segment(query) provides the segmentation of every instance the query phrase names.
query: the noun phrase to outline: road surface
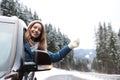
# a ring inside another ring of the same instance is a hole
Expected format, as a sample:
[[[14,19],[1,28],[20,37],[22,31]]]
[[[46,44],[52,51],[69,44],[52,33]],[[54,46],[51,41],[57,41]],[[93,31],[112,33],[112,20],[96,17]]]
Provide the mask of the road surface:
[[[116,74],[113,75],[103,74],[92,72],[85,72],[71,71],[64,70],[55,68],[52,68],[52,70],[46,71],[36,72],[35,74],[35,78],[36,76],[37,80],[120,80],[120,75],[114,75]]]
[[[85,79],[81,79],[83,78],[76,77],[72,75],[54,75],[56,76],[52,76],[45,79],[46,80],[87,80]]]

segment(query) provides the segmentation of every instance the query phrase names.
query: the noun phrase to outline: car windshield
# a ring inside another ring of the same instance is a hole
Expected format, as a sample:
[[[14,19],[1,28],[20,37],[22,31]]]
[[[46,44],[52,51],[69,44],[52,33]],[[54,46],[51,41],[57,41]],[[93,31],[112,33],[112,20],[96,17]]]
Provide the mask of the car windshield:
[[[14,41],[13,38],[15,30],[14,27],[15,29],[15,24],[13,23],[9,23],[5,22],[7,23],[3,22],[5,23],[1,22],[0,23],[0,77],[4,74],[6,73],[4,72],[7,72],[9,68],[11,55],[11,51],[13,42]]]

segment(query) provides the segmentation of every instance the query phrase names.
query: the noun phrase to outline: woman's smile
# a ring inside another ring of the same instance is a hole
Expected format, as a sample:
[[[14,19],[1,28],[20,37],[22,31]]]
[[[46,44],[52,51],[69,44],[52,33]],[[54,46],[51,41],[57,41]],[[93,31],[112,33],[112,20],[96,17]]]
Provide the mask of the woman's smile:
[[[35,38],[39,37],[39,36],[41,33],[42,27],[39,23],[35,23],[32,28],[31,27],[30,33],[33,38]]]

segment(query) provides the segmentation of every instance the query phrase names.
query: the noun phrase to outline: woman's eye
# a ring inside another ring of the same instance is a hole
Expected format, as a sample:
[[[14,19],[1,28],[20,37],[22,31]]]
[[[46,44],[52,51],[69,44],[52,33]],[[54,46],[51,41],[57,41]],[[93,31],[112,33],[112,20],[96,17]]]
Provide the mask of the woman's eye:
[[[36,26],[32,27],[35,29],[38,27]]]

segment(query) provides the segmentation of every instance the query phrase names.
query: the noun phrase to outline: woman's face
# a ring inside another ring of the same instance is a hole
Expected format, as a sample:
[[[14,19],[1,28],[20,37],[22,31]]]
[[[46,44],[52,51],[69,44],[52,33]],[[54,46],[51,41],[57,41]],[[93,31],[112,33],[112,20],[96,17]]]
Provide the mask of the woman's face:
[[[41,33],[42,28],[41,24],[37,23],[35,23],[30,30],[30,33],[33,38],[38,38]]]

